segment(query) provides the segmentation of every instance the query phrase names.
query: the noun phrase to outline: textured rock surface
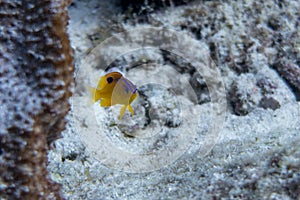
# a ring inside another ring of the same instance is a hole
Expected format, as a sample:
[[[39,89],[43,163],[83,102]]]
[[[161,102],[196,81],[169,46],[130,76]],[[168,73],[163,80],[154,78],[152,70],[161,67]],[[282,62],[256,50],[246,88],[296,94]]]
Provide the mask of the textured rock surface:
[[[300,100],[300,67],[299,58],[297,58],[294,62],[292,61],[283,59],[274,64],[273,66],[278,72],[289,84],[291,88],[294,92],[296,96],[297,100]]]
[[[177,1],[169,0],[125,0],[121,0],[121,5],[124,11],[126,12],[130,12],[134,15],[138,14],[138,15],[142,14],[146,14],[150,12],[152,12],[160,8],[165,8],[168,6],[175,6],[185,4],[192,0],[175,0]]]
[[[50,179],[46,168],[48,143],[58,138],[65,125],[64,117],[69,109],[68,99],[71,95],[71,86],[73,82],[73,66],[72,51],[66,31],[66,26],[68,21],[67,8],[69,2],[56,0],[48,1],[33,1],[5,0],[0,2],[0,100],[0,193],[0,199],[61,199],[60,186]]]
[[[263,2],[251,1],[202,1],[163,10],[152,11],[145,15],[136,16],[131,13],[120,14],[121,9],[110,2],[92,0],[82,1],[77,0],[70,9],[71,16],[70,29],[71,41],[76,51],[76,58],[80,61],[89,50],[114,33],[135,28],[145,28],[145,23],[152,26],[162,26],[185,33],[209,47],[211,56],[220,68],[227,91],[228,113],[218,142],[208,156],[203,158],[198,152],[197,146],[193,146],[177,161],[159,170],[145,173],[127,173],[106,167],[89,151],[80,139],[79,135],[90,133],[91,129],[88,123],[82,123],[76,130],[75,123],[85,109],[86,102],[82,101],[82,112],[71,114],[68,128],[64,133],[64,138],[57,141],[55,149],[49,153],[49,169],[53,178],[62,184],[65,197],[72,199],[271,199],[300,199],[300,170],[300,138],[299,105],[296,101],[294,90],[290,89],[297,86],[298,76],[290,72],[299,70],[299,1],[278,1],[268,0]],[[156,70],[160,73],[157,80],[169,82],[175,73],[167,67],[174,67],[181,70],[173,84],[180,95],[184,90],[181,83],[187,83],[186,78],[201,91],[197,96],[200,101],[193,101],[185,96],[179,102],[188,103],[196,108],[206,108],[210,99],[202,79],[193,73],[187,73],[186,64],[180,59],[173,58],[161,52],[147,53],[141,64],[147,66],[143,69],[123,71],[136,83],[148,79],[148,75]],[[94,119],[97,129],[104,130],[102,126],[109,126],[113,117],[117,115],[118,108],[107,109],[95,107],[98,112]],[[124,138],[112,128],[105,131],[112,138],[115,145],[123,144],[121,139],[134,142],[134,138]],[[138,61],[137,55],[131,52],[116,61],[115,65]],[[207,128],[209,112],[203,109],[199,113],[199,125]],[[90,71],[78,62],[78,70],[86,70],[87,77],[95,77],[103,71],[96,68]],[[150,98],[150,104],[161,105],[159,101],[167,100],[159,96]],[[140,151],[139,146],[124,146],[127,150]],[[122,48],[126,49],[129,46],[121,47],[112,46],[107,52]],[[85,80],[79,80],[78,85],[82,85]],[[198,52],[194,51],[194,55],[201,57]],[[163,66],[167,68],[156,68],[152,66]],[[195,143],[201,141],[200,136]],[[289,63],[289,68],[284,67]]]

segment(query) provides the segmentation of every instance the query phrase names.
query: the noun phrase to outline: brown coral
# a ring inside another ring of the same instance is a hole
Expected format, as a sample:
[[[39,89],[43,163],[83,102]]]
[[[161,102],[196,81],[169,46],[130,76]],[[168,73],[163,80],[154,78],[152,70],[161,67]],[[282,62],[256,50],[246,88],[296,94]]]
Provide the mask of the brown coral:
[[[4,199],[61,199],[60,186],[50,180],[46,168],[48,143],[59,136],[60,131],[64,129],[65,123],[64,117],[70,108],[67,100],[71,94],[73,64],[72,51],[66,31],[68,17],[66,7],[71,2],[55,0],[36,1],[4,0],[0,2],[0,93],[1,111],[0,118],[0,197]]]

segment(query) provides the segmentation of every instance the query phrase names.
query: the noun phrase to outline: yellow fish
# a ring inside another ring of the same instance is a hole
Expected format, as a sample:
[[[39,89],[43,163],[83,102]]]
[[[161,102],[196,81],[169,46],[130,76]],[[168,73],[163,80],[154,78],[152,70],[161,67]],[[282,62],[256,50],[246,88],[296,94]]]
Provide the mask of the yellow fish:
[[[132,115],[134,115],[134,111],[131,105],[130,105],[136,98],[138,94],[136,86],[129,80],[122,75],[121,73],[117,72],[110,72],[101,77],[98,83],[97,88],[90,88],[90,92],[91,92],[93,96],[92,97],[93,102],[96,102],[101,99],[100,106],[105,107],[111,106],[116,104],[120,104],[123,105],[120,111],[119,120],[120,118],[121,120],[125,113],[126,109],[128,109]]]

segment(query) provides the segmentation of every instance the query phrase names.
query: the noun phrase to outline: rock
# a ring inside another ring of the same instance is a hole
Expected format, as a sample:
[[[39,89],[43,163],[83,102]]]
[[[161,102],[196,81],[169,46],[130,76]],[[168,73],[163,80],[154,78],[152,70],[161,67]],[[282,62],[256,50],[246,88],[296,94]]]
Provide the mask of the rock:
[[[161,7],[171,6],[175,6],[185,4],[192,0],[179,0],[175,1],[169,0],[151,0],[147,1],[143,0],[121,0],[121,5],[124,10],[130,9],[134,9],[132,11],[137,13],[143,11],[148,7],[148,11],[152,11],[157,9]]]
[[[257,85],[255,77],[251,74],[246,74],[239,76],[237,80],[234,81],[230,91],[229,94],[229,98],[233,105],[233,109],[236,114],[239,115],[245,115],[252,111],[255,107],[257,107],[262,97],[261,92]]]
[[[280,106],[279,102],[273,98],[272,97],[268,98],[267,97],[263,97],[260,102],[260,106],[265,109],[271,108],[269,109],[275,110],[279,108]]]
[[[298,100],[300,100],[300,66],[289,60],[281,60],[276,63],[273,66],[278,72],[288,83],[294,92],[297,99]]]
[[[138,61],[141,66],[133,68],[124,68],[124,73],[135,83],[145,81],[162,84],[171,81],[179,104],[188,106],[179,108],[187,116],[186,121],[181,120],[178,127],[170,127],[169,133],[164,129],[146,138],[136,137],[126,137],[119,132],[118,125],[133,131],[137,126],[127,126],[131,120],[145,124],[144,112],[149,110],[149,101],[155,103],[154,117],[160,117],[160,105],[165,106],[161,95],[151,95],[151,99],[145,98],[142,104],[135,104],[136,116],[131,118],[128,113],[124,118],[130,119],[121,124],[109,124],[119,112],[119,108],[101,108],[97,106],[87,106],[82,98],[87,97],[82,86],[79,93],[79,106],[73,103],[75,109],[71,112],[69,124],[63,138],[56,141],[56,147],[49,154],[49,170],[53,179],[62,184],[65,197],[71,199],[269,199],[299,199],[299,177],[300,137],[299,102],[297,102],[288,82],[283,80],[273,65],[284,58],[297,65],[299,58],[299,12],[300,4],[296,1],[279,1],[267,0],[262,3],[255,1],[198,1],[179,6],[155,10],[145,13],[125,12],[120,16],[120,9],[109,1],[88,0],[90,1],[76,1],[77,7],[70,8],[71,15],[70,32],[72,43],[77,51],[77,59],[81,61],[82,50],[89,47],[88,32],[97,33],[96,26],[109,28],[109,35],[116,35],[112,27],[120,27],[119,31],[144,30],[151,26],[168,28],[187,35],[193,39],[193,43],[187,43],[182,47],[187,53],[195,43],[207,48],[210,56],[222,73],[222,80],[226,86],[228,104],[225,122],[218,122],[213,125],[221,128],[217,142],[210,152],[204,157],[200,150],[206,147],[201,142],[206,139],[216,139],[205,134],[213,128],[210,122],[217,122],[212,116],[211,102],[213,98],[204,86],[204,81],[189,67],[194,65],[179,56],[158,50],[140,59],[137,52],[142,53],[145,46],[126,52],[133,47],[131,42],[120,45],[120,40],[104,49],[104,54],[115,61],[106,63],[108,67],[112,62],[113,67]],[[195,136],[189,147],[180,158],[154,171],[141,173],[127,173],[106,163],[113,163],[113,159],[122,160],[134,155],[126,164],[127,170],[135,167],[134,162],[146,165],[139,155],[149,156],[156,155],[151,161],[156,164],[163,155],[173,156],[170,150],[182,148],[184,141],[189,141],[191,135]],[[76,85],[91,84],[90,79],[96,78],[104,72],[96,64],[90,72],[88,66],[77,62],[78,71],[86,72]],[[191,83],[198,91],[195,101],[187,92],[183,83]],[[183,135],[180,145],[169,146],[165,144],[174,144],[177,129]],[[197,120],[197,131],[189,131],[189,127],[183,127],[187,122]],[[207,55],[198,50],[193,50],[192,55],[200,59],[207,59]],[[237,109],[240,115],[235,113],[232,106],[232,100],[246,107]],[[96,155],[103,150],[103,145],[108,150],[105,159],[99,159]],[[109,137],[109,146],[102,143],[103,137]],[[142,21],[137,20],[136,14],[145,17]],[[93,144],[90,148],[82,141],[87,141]],[[174,43],[182,41],[173,38],[169,40]],[[135,40],[143,38],[137,33]],[[92,62],[102,55],[96,54]],[[157,38],[157,34],[148,34],[152,37]],[[156,154],[160,148],[166,150]],[[98,35],[104,40],[100,30]],[[111,54],[119,50],[119,55]],[[238,96],[229,94],[230,90]],[[143,132],[150,132],[148,127]],[[202,101],[196,102],[200,96]],[[98,12],[93,14],[90,10]],[[76,123],[81,120],[81,124]]]

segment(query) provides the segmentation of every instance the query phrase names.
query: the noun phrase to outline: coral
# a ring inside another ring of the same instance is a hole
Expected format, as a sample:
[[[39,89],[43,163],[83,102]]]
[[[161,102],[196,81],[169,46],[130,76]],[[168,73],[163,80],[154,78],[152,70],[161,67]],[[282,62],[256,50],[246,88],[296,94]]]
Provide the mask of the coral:
[[[5,0],[0,2],[0,61],[1,65],[0,72],[0,100],[1,104],[0,125],[0,199],[61,199],[60,186],[49,179],[46,168],[48,144],[57,138],[65,126],[64,117],[69,109],[68,99],[71,94],[71,88],[73,81],[73,54],[66,30],[68,17],[66,8],[70,2],[57,0],[41,1],[33,1]]]

